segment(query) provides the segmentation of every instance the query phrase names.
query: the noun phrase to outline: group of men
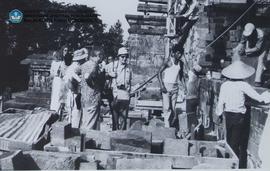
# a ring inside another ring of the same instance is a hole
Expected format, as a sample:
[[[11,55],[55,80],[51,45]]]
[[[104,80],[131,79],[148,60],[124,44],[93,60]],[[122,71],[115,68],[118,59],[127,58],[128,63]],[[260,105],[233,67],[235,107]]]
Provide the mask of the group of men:
[[[87,48],[83,48],[74,52],[73,55],[73,63],[67,68],[64,79],[68,88],[67,107],[69,115],[69,120],[73,128],[81,128],[87,130],[91,129],[98,130],[100,129],[100,108],[102,104],[101,98],[106,93],[110,108],[111,109],[113,125],[113,130],[126,129],[127,123],[127,118],[129,106],[131,86],[131,78],[132,72],[128,64],[128,60],[129,56],[126,48],[123,47],[118,50],[117,60],[113,60],[108,63],[102,62],[100,49],[93,49],[89,55]]]

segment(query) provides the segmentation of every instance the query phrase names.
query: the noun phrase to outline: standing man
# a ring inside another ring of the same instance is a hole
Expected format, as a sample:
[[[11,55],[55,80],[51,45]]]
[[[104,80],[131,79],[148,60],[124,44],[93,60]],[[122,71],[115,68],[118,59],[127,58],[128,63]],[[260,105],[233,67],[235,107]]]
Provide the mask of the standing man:
[[[248,141],[247,137],[249,133],[248,131],[249,125],[249,118],[246,113],[247,110],[245,105],[246,97],[247,96],[259,102],[263,102],[268,103],[270,99],[269,93],[264,94],[260,95],[253,89],[251,85],[244,81],[247,78],[253,75],[255,71],[255,69],[239,60],[237,60],[227,67],[222,70],[222,74],[229,80],[222,84],[220,88],[220,92],[217,106],[216,110],[216,114],[220,117],[224,113],[226,120],[226,139],[228,143],[232,149],[239,159],[239,168],[246,168],[247,148],[246,141]]]
[[[126,48],[123,47],[118,50],[118,61],[113,62],[107,67],[107,71],[108,75],[112,78],[112,85],[114,101],[113,104],[113,112],[112,116],[113,126],[113,130],[125,130],[127,127],[127,120],[129,108],[130,100],[131,83],[132,75],[132,70],[129,68],[128,61],[129,56]]]
[[[86,130],[86,131],[91,129],[98,130],[100,129],[100,111],[101,93],[103,86],[101,83],[104,81],[105,77],[102,77],[102,75],[99,66],[101,51],[100,49],[96,48],[94,48],[92,54],[88,60],[81,66],[82,76],[81,90],[82,96],[82,112],[83,110],[82,128]]]
[[[268,52],[264,33],[261,29],[255,27],[255,25],[251,23],[247,23],[245,26],[240,43],[239,44],[235,49],[235,50],[240,52],[238,53],[245,53],[247,57],[248,58],[244,60],[251,60],[250,64],[256,68],[255,79],[255,86],[262,86],[261,76],[264,69],[264,61],[266,57]],[[256,60],[257,61],[252,60],[255,58]]]
[[[179,84],[183,76],[183,62],[180,60],[182,56],[184,51],[183,48],[179,51],[177,51],[173,49],[171,54],[168,60],[162,67],[159,72],[158,77],[158,79],[160,83],[163,99],[163,113],[164,117],[165,127],[178,127],[177,120],[178,120],[178,116],[176,113],[176,101],[178,96]]]
[[[67,103],[69,115],[69,121],[71,124],[73,129],[74,128],[80,128],[81,124],[81,118],[82,114],[81,105],[81,86],[82,76],[81,65],[85,62],[87,57],[88,57],[88,53],[86,49],[84,47],[83,49],[77,50],[74,52],[73,56],[73,63],[68,67],[66,71],[66,75],[64,77],[65,82],[66,82],[69,89],[69,91],[67,97]]]

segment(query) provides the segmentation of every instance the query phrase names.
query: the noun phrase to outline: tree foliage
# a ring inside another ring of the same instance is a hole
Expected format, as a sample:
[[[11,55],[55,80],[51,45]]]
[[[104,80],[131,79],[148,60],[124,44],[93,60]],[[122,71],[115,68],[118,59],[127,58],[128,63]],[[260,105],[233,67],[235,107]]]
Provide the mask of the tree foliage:
[[[94,7],[89,7],[85,5],[75,5],[52,2],[48,0],[1,0],[0,11],[0,40],[1,48],[0,47],[1,58],[0,65],[1,71],[7,71],[11,75],[4,74],[0,75],[1,87],[5,86],[5,83],[9,85],[16,82],[16,79],[20,77],[21,75],[17,73],[20,61],[29,55],[35,53],[46,53],[50,50],[59,50],[62,45],[69,44],[73,50],[87,46],[98,46],[104,48],[105,55],[115,56],[119,47],[120,47],[123,40],[121,24],[119,21],[106,32],[105,31],[106,26],[99,17]],[[26,15],[31,11],[35,10],[35,14],[43,16],[41,22],[24,22],[17,24],[8,23],[8,13],[14,9],[18,9]],[[61,21],[51,21],[44,15],[54,11],[61,12],[72,15],[84,15],[93,16],[86,21],[78,21],[73,18]]]

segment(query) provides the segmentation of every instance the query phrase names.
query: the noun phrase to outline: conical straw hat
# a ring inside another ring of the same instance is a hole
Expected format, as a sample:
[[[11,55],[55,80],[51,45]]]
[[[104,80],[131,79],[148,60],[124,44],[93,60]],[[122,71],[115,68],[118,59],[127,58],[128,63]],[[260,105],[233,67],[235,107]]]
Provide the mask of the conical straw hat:
[[[234,62],[233,63],[222,70],[222,73],[225,77],[233,79],[244,79],[249,77],[253,75],[255,71],[256,70],[252,67],[239,60],[238,60]]]

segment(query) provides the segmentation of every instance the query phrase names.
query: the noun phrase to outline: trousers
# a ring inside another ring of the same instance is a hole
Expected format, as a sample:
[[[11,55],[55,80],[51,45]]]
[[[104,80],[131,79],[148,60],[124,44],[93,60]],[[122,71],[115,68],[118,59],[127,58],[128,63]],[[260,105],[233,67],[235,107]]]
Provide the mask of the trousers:
[[[127,120],[129,109],[129,105],[130,101],[129,100],[125,100],[115,99],[113,103],[113,111],[112,116],[113,130],[126,130],[127,128]]]
[[[164,117],[165,127],[169,127],[173,125],[172,120],[175,120],[177,117],[176,110],[175,110],[178,93],[179,88],[177,83],[164,83],[166,90],[167,88],[167,93],[162,93],[163,101],[163,113]]]
[[[248,114],[235,113],[231,112],[225,112],[226,124],[226,128],[227,136],[226,134],[227,141],[230,146],[239,159],[239,168],[246,168],[247,162],[247,150],[249,134],[249,124],[250,120],[249,119]]]

